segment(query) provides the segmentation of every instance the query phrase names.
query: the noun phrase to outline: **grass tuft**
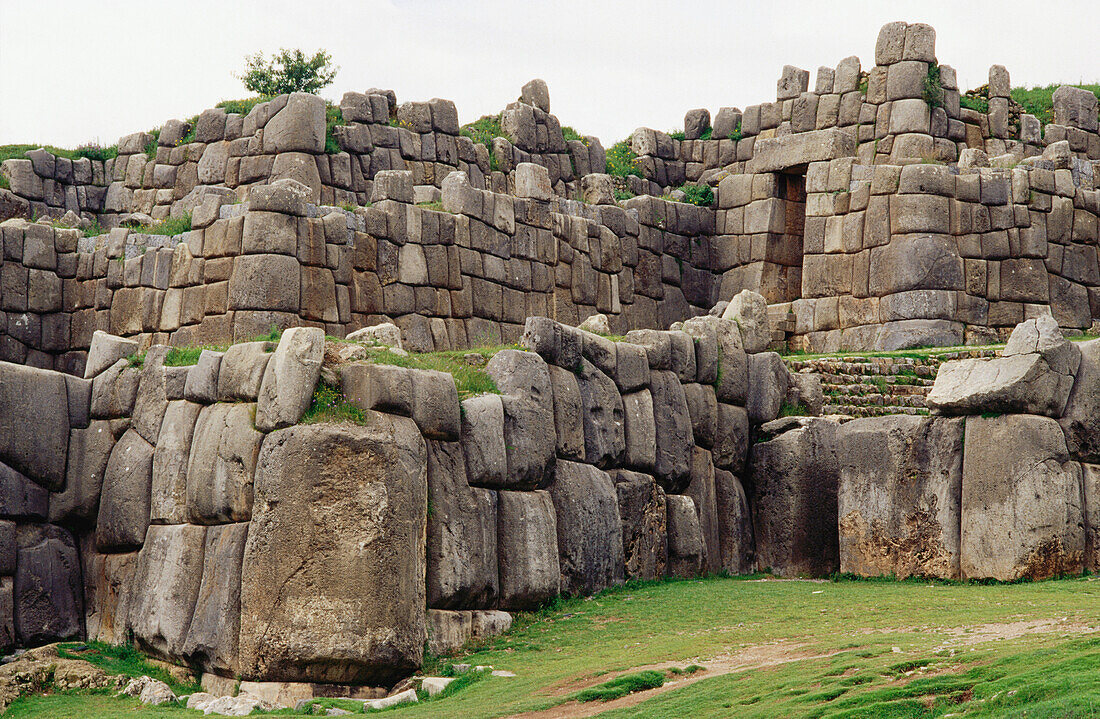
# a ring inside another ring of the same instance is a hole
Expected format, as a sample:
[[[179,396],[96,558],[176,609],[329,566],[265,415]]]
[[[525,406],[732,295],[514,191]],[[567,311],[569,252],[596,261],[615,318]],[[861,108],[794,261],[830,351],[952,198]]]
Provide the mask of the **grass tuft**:
[[[169,236],[173,236],[185,233],[191,230],[192,222],[192,214],[188,212],[176,218],[169,217],[156,224],[149,226],[138,226],[133,229],[134,233],[143,234]]]
[[[647,670],[625,675],[577,693],[572,697],[580,702],[601,701],[605,702],[620,698],[632,693],[662,687],[665,681],[665,676],[660,672],[653,670]]]
[[[151,663],[145,656],[130,645],[112,645],[97,641],[64,643],[58,645],[58,653],[62,658],[84,660],[112,675],[122,675],[130,677],[150,676],[167,684],[177,693],[193,692],[201,689],[197,683],[181,683],[162,667]]]
[[[304,413],[300,421],[301,424],[350,422],[354,424],[363,425],[369,424],[367,418],[363,411],[349,402],[338,386],[321,381],[317,386],[314,392],[310,407]]]
[[[606,173],[613,176],[626,177],[631,175],[642,177],[642,173],[637,164],[637,157],[630,147],[629,140],[623,140],[609,147],[606,152]]]

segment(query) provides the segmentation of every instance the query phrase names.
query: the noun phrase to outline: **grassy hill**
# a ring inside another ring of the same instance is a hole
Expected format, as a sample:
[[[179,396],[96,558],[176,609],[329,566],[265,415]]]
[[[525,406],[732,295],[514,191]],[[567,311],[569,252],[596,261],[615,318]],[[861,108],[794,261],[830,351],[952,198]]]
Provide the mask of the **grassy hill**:
[[[505,716],[706,717],[1083,717],[1100,715],[1100,582],[1092,577],[1035,583],[987,585],[913,581],[784,581],[758,577],[672,581],[622,587],[587,600],[571,600],[539,613],[518,615],[513,631],[466,655],[438,661],[437,669],[456,660],[514,671],[516,678],[487,677],[444,699],[386,711],[395,717],[466,717],[474,719]],[[181,708],[143,709],[134,702],[101,695],[62,694],[18,700],[7,716],[23,718],[83,717],[201,716]],[[626,685],[659,686],[610,701],[577,702],[578,693],[624,676]]]

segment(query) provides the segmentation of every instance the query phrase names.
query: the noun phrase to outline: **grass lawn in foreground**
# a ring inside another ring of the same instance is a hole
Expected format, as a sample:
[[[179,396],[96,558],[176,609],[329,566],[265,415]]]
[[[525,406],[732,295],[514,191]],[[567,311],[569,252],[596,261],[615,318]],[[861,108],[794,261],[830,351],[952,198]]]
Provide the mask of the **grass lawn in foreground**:
[[[518,615],[513,631],[468,654],[443,660],[485,664],[516,672],[516,678],[487,678],[444,700],[387,710],[394,717],[496,717],[535,711],[537,716],[699,717],[1084,717],[1100,715],[1100,582],[1092,577],[1033,583],[985,585],[911,581],[782,581],[757,577],[688,580],[626,586],[587,600],[571,600],[543,613]],[[184,709],[136,710],[133,703],[102,696],[63,695],[22,699],[9,710],[12,717],[59,717],[200,716]],[[665,685],[608,702],[577,703],[569,697],[622,675],[653,669],[667,673]],[[694,663],[705,669],[680,675],[666,672],[671,666],[683,670]]]

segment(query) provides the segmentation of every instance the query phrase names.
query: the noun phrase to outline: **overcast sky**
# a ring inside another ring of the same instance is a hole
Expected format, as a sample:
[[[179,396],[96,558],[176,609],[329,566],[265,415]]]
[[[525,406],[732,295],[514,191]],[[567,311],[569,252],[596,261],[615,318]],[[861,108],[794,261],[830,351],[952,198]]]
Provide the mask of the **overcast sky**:
[[[190,117],[222,100],[247,96],[238,78],[245,54],[287,47],[329,50],[341,70],[323,96],[338,102],[344,91],[378,87],[395,89],[399,102],[440,97],[455,100],[462,123],[502,109],[532,76],[548,81],[552,112],[565,124],[612,144],[638,127],[680,128],[686,109],[746,105],[775,99],[776,80],[784,63],[812,70],[854,54],[871,67],[878,28],[890,20],[931,23],[936,29],[938,60],[956,67],[963,89],[985,83],[990,63],[1006,64],[1015,85],[1100,81],[1099,4],[1094,0],[1077,2],[943,1],[721,2],[628,1],[536,2],[409,0],[342,2],[199,0],[171,3],[148,0],[0,0],[0,144],[37,143],[71,147],[90,142],[112,144],[123,134],[160,126],[166,119]]]

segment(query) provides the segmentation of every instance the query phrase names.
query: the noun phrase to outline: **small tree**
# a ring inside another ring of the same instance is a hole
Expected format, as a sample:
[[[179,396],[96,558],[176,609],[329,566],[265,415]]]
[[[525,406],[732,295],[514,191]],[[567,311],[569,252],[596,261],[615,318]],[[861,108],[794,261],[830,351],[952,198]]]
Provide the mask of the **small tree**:
[[[299,49],[281,49],[268,62],[261,51],[246,58],[246,72],[240,78],[249,91],[266,96],[295,92],[315,93],[332,83],[339,68],[332,64],[331,54],[324,50],[318,50],[312,57],[308,57]]]

